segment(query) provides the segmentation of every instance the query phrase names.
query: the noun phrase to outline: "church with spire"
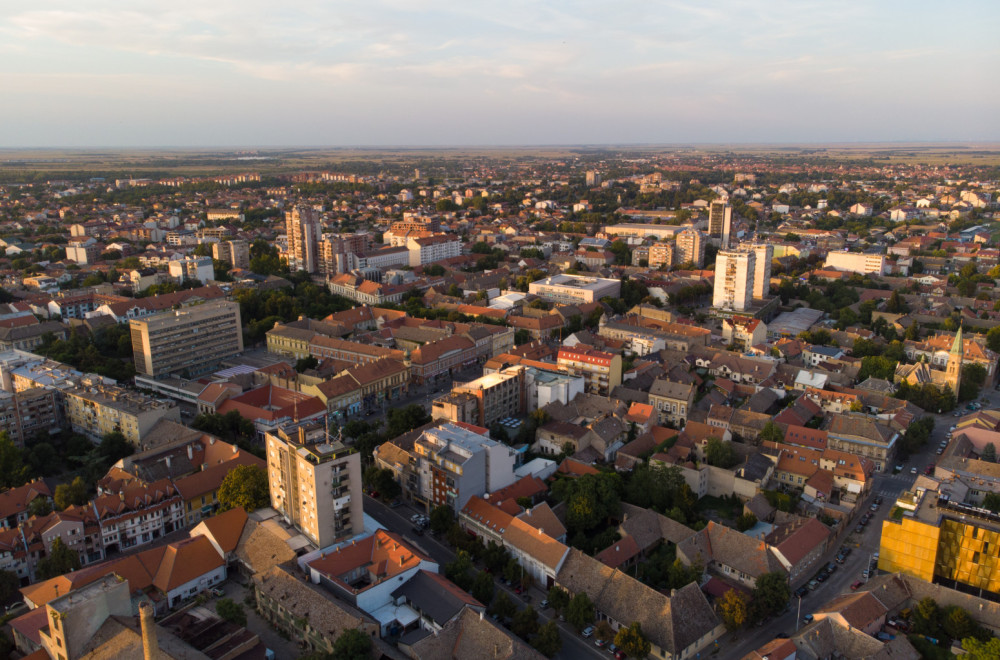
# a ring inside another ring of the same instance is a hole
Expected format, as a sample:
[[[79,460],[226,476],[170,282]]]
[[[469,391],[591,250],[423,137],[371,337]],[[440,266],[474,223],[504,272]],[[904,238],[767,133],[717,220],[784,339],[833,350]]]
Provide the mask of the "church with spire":
[[[926,355],[921,355],[920,360],[914,364],[905,365],[901,364],[896,367],[894,378],[895,383],[906,382],[911,385],[918,385],[931,384],[943,389],[946,384],[957,395],[961,380],[965,348],[962,327],[960,326],[955,336],[947,356],[947,362],[944,366],[944,370],[934,368],[927,360]]]

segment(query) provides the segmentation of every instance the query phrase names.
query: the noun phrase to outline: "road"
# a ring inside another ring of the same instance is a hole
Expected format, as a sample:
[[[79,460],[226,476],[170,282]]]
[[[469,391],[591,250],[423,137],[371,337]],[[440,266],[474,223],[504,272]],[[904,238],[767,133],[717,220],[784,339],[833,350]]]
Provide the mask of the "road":
[[[405,504],[393,509],[365,494],[364,511],[389,530],[405,537],[407,541],[429,556],[441,566],[454,560],[455,554],[447,544],[429,533],[419,536],[412,532],[413,525],[409,518],[418,511]],[[557,621],[563,642],[563,648],[554,657],[563,660],[572,660],[586,657],[608,659],[611,655],[593,646],[594,638],[586,639],[579,635],[574,628],[565,622]],[[504,590],[520,610],[532,604],[538,612],[540,625],[557,618],[553,610],[539,610],[538,605],[547,595],[535,586],[529,590],[530,603],[525,601],[522,595],[515,594],[511,588],[495,581],[496,590]]]

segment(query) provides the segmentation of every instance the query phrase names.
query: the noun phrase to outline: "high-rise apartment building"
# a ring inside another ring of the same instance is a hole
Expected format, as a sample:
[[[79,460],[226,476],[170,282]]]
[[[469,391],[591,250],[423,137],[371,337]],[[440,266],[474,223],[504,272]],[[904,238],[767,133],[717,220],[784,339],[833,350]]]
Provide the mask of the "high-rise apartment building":
[[[265,435],[269,489],[272,507],[321,549],[360,533],[364,528],[360,454],[337,439],[330,437],[323,423],[313,421],[289,425]]]
[[[713,307],[726,310],[743,311],[750,307],[753,296],[754,277],[756,256],[755,252],[746,250],[722,250],[717,254],[713,301]]]
[[[754,243],[751,248],[755,254],[755,267],[753,285],[753,299],[765,299],[769,294],[771,270],[774,252],[773,244]]]
[[[318,272],[319,264],[319,242],[321,235],[321,226],[318,213],[315,209],[305,206],[297,206],[291,211],[286,213],[286,226],[287,248],[289,267],[292,271],[303,270],[309,273]]]
[[[219,241],[212,244],[213,257],[218,260],[227,262],[235,268],[239,268],[244,269],[249,268],[250,257],[248,241],[241,239]]]
[[[592,170],[587,170],[585,176],[585,185],[590,186],[588,187],[600,186],[602,182],[602,176],[599,172]]]
[[[837,252],[829,252],[824,265],[829,268],[862,274],[869,274],[882,275],[886,270],[885,256],[880,254]]]
[[[203,257],[185,256],[184,258],[170,261],[168,264],[168,271],[171,277],[182,283],[188,280],[196,280],[204,284],[215,279],[213,263],[211,257]]]
[[[658,268],[662,266],[671,267],[674,263],[674,245],[670,243],[656,243],[648,247],[648,265],[652,268]]]
[[[525,367],[515,366],[501,372],[488,374],[468,383],[454,385],[451,392],[434,401],[433,406],[433,417],[472,423],[484,427],[488,427],[505,418],[518,416],[526,412],[526,401],[525,382],[527,371]]]
[[[705,235],[701,232],[697,230],[689,228],[677,234],[676,240],[675,259],[677,264],[685,264],[690,263],[696,268],[703,268],[705,257],[705,251],[707,240]]]
[[[709,236],[721,238],[721,249],[729,249],[732,224],[732,206],[725,200],[716,200],[711,203],[709,219]]]
[[[222,360],[243,352],[242,330],[239,305],[235,302],[216,300],[129,321],[130,325],[135,367],[138,373],[155,377],[187,371],[189,375],[200,374],[210,370]]]

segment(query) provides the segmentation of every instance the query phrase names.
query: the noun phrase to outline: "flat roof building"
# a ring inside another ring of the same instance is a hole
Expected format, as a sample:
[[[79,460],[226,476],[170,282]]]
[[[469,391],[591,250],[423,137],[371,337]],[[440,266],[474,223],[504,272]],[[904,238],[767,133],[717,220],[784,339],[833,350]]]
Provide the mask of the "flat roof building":
[[[131,334],[136,372],[154,377],[185,372],[190,376],[210,371],[223,360],[235,356],[243,351],[242,331],[239,304],[227,301],[213,301],[130,321]]]
[[[529,284],[529,293],[556,302],[569,304],[592,303],[608,296],[617,298],[620,294],[621,288],[621,280],[561,274],[539,280]]]

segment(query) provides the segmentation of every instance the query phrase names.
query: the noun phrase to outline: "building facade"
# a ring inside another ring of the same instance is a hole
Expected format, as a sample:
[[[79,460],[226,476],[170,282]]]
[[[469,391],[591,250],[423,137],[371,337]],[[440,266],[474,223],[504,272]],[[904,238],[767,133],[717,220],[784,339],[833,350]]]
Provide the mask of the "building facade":
[[[211,370],[222,360],[243,352],[242,330],[239,304],[227,301],[212,301],[139,319],[130,320],[130,326],[136,372],[150,376],[157,377],[169,374],[187,372],[191,376]]]
[[[272,507],[321,549],[354,535],[364,530],[360,454],[337,440],[329,437],[323,423],[307,422],[285,426],[265,435],[268,477]]]
[[[557,355],[557,364],[572,375],[582,375],[585,379],[585,386],[588,393],[608,396],[612,390],[622,383],[622,359],[620,355],[605,352],[582,346],[578,346],[573,348],[561,347]]]
[[[705,252],[707,241],[707,237],[701,232],[695,229],[689,228],[677,234],[676,240],[675,259],[678,264],[690,264],[695,268],[702,268],[705,260]]]
[[[305,206],[296,206],[292,211],[286,212],[286,224],[287,252],[289,267],[292,271],[303,270],[309,273],[318,272],[319,257],[318,246],[321,235],[321,227],[318,213],[315,209]]]
[[[748,251],[721,250],[717,255],[714,286],[713,307],[726,310],[743,311],[750,307],[753,296],[754,279],[756,256],[754,252]]]

